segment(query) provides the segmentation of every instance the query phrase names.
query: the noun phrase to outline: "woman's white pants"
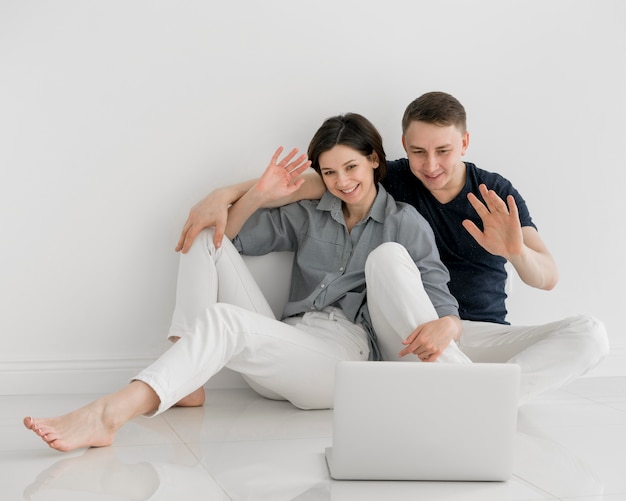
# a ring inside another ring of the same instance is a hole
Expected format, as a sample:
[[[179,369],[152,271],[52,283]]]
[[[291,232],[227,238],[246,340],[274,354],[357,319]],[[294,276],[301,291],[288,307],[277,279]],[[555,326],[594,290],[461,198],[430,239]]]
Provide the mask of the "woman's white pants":
[[[231,243],[225,238],[221,249],[214,248],[212,230],[205,230],[199,234],[189,252],[180,258],[176,304],[168,337],[178,340],[157,360],[134,378],[151,386],[160,398],[160,405],[156,413],[162,412],[202,385],[222,368],[227,367],[242,374],[251,387],[266,397],[287,400],[302,409],[332,408],[335,367],[340,360],[367,360],[369,356],[368,336],[364,328],[349,321],[341,310],[332,307],[279,321],[274,316],[270,307],[243,260]],[[404,249],[396,244],[384,244],[372,253],[367,272],[368,294],[380,286],[380,293],[374,296],[377,307],[371,314],[375,326],[383,329],[378,341],[389,354],[398,353],[403,347],[401,341],[421,322],[438,318],[423,288],[418,270]],[[406,288],[406,296],[399,292],[397,283],[393,285],[393,295],[383,288],[394,269]],[[452,344],[440,358],[450,361],[470,361]],[[377,267],[369,266],[378,262],[386,264]]]

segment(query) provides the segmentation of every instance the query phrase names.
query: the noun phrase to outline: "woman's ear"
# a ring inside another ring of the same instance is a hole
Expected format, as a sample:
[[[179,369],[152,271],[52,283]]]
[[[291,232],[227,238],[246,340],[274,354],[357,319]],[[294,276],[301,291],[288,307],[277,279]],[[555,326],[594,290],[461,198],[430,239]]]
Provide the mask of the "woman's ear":
[[[376,152],[373,152],[370,156],[370,161],[372,162],[373,166],[374,169],[378,168],[380,164],[379,159],[379,158]]]

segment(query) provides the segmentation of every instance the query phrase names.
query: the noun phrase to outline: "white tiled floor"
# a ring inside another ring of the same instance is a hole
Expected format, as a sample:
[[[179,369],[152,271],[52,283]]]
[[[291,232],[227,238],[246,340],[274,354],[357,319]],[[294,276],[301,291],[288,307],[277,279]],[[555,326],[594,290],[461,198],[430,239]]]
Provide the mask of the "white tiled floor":
[[[557,500],[578,501],[626,501],[626,377],[579,379],[564,389],[544,396],[528,404],[519,411],[514,477],[506,483],[381,482],[339,482],[330,480],[323,455],[324,448],[331,443],[331,411],[301,411],[286,403],[266,400],[246,389],[209,391],[206,406],[194,409],[173,409],[154,419],[138,418],[119,431],[113,447],[83,450],[63,454],[49,449],[33,434],[22,427],[21,419],[23,415],[46,416],[64,413],[93,399],[95,395],[0,396],[0,499],[8,501],[27,499],[40,500],[164,500],[168,501],[227,500],[375,501],[382,500],[505,501]]]

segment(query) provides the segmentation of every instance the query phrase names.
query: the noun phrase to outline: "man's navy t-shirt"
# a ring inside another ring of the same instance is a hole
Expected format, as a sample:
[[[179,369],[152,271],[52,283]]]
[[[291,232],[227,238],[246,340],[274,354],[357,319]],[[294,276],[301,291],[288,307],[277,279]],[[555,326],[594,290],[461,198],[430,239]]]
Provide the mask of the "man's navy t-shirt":
[[[466,183],[461,192],[451,201],[442,205],[417,178],[410,170],[408,158],[387,162],[387,174],[381,183],[397,201],[411,204],[422,214],[432,227],[441,258],[450,273],[449,290],[459,303],[459,315],[464,320],[492,322],[506,324],[505,287],[507,274],[505,267],[506,260],[502,257],[493,255],[482,248],[461,224],[463,220],[470,219],[482,230],[482,223],[480,218],[467,199],[467,193],[472,192],[482,201],[479,189],[479,184],[485,184],[488,188],[494,190],[504,201],[509,194],[514,196],[520,216],[521,226],[531,226],[535,228],[524,200],[510,182],[498,174],[485,171],[468,162],[465,163],[467,172]]]

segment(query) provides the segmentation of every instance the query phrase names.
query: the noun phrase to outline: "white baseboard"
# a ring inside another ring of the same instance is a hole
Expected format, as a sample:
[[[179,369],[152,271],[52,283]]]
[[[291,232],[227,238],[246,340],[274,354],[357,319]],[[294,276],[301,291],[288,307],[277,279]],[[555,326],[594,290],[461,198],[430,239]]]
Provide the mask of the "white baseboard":
[[[0,395],[58,394],[67,393],[83,393],[94,394],[109,393],[122,387],[143,368],[152,362],[155,358],[126,358],[122,359],[102,359],[23,361],[0,361]],[[626,345],[612,346],[609,356],[597,367],[588,373],[586,377],[626,377]],[[247,384],[240,375],[227,369],[223,369],[204,386],[209,389],[247,388]]]
[[[58,360],[0,361],[0,395],[60,394],[67,393],[100,394],[116,391],[126,384],[142,369],[154,361],[154,358],[117,358],[109,359]],[[227,369],[223,369],[204,386],[211,389],[244,388],[249,386],[240,375]]]

